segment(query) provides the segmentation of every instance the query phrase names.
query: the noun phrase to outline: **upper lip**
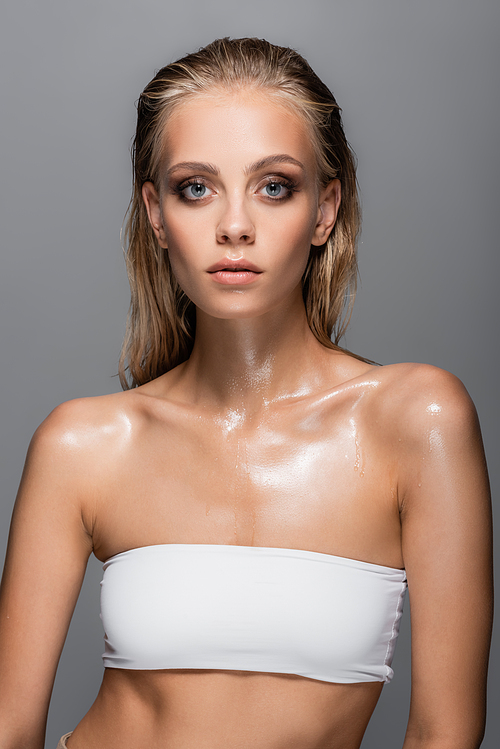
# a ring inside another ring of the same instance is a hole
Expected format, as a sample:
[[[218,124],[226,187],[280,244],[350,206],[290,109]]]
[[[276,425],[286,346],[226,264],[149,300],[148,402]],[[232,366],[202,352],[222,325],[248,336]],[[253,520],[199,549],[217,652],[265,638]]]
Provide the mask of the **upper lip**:
[[[207,272],[212,273],[223,270],[235,271],[242,270],[240,271],[247,270],[252,272],[261,273],[262,270],[252,263],[243,258],[237,260],[233,260],[228,258],[223,258],[222,260],[214,264],[208,268]]]

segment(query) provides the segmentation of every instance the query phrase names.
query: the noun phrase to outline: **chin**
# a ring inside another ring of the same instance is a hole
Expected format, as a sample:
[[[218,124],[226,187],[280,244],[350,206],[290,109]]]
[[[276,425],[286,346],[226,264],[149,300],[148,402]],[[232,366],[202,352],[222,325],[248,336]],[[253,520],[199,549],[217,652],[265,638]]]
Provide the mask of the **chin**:
[[[250,295],[240,292],[234,291],[230,294],[226,294],[219,296],[219,298],[202,299],[190,298],[196,308],[197,312],[212,317],[220,319],[245,319],[251,317],[257,317],[269,310],[273,305],[260,300],[250,298]]]
[[[271,311],[270,309],[246,305],[236,306],[238,307],[211,309],[206,308],[202,310],[204,314],[217,319],[226,320],[245,320],[259,317]]]

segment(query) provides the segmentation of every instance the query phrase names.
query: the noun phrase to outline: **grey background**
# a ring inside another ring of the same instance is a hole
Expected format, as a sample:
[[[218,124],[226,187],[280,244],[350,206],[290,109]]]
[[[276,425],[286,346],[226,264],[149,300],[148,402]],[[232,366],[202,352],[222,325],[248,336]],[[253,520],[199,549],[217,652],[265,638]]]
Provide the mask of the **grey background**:
[[[21,0],[3,1],[0,28],[0,93],[2,106],[0,152],[1,287],[0,304],[2,497],[0,504],[0,547],[4,551],[13,501],[30,435],[52,408],[68,398],[111,392],[119,388],[115,374],[128,303],[128,287],[120,247],[120,228],[130,193],[129,146],[134,127],[134,100],[159,67],[219,36],[258,36],[298,49],[334,91],[343,110],[347,135],[358,155],[364,226],[360,251],[361,287],[346,345],[382,363],[408,360],[429,362],[454,372],[464,381],[479,408],[495,497],[498,487],[498,274],[499,154],[498,39],[500,4],[492,0],[327,0],[247,2],[192,0],[182,4],[157,0]],[[102,632],[98,614],[100,565],[92,559],[57,676],[48,725],[47,748],[53,748],[61,734],[72,729],[94,700],[101,677]],[[395,663],[396,678],[385,690],[363,743],[364,749],[390,749],[402,746],[409,696],[409,624],[407,615]],[[489,721],[484,747],[494,749],[500,735],[498,649],[493,649]]]

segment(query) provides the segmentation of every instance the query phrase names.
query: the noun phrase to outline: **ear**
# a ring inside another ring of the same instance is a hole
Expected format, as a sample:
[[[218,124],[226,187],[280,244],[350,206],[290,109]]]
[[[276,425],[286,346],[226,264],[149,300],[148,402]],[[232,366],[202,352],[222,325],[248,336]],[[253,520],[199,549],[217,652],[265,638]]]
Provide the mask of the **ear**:
[[[149,181],[143,184],[142,191],[142,196],[147,212],[149,220],[161,248],[167,249],[167,245],[162,218],[159,195],[153,183]]]
[[[334,226],[341,200],[341,184],[339,179],[334,179],[324,188],[320,192],[318,202],[318,219],[311,242],[314,246],[321,246],[326,242]]]

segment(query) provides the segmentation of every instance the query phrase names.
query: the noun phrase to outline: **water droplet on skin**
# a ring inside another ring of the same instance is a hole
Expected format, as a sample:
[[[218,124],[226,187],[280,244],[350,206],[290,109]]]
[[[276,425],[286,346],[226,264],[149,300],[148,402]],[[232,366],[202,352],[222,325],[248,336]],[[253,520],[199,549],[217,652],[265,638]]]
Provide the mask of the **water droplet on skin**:
[[[364,476],[364,470],[361,464],[361,453],[359,441],[355,423],[353,418],[350,422],[353,429],[354,440],[355,444],[355,454],[354,471],[359,471],[360,477]]]
[[[354,470],[358,472],[360,461],[359,443],[358,442],[357,437],[355,437],[355,447],[356,453],[355,457]]]
[[[361,458],[359,442],[357,436],[355,438],[355,443],[356,455],[355,459],[354,470],[357,471],[359,470],[359,475],[362,476],[364,475],[364,471],[362,467],[361,466]]]

